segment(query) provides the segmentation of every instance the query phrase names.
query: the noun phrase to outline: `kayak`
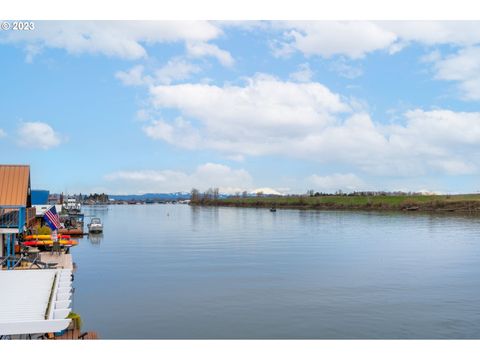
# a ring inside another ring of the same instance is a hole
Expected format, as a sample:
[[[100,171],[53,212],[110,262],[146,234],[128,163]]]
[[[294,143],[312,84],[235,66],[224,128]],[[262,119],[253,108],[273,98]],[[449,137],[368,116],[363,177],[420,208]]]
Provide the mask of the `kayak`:
[[[52,246],[54,241],[50,240],[30,240],[32,241],[27,241],[23,242],[23,245],[28,246]],[[60,245],[65,245],[74,246],[78,244],[78,241],[74,240],[60,240],[58,241]]]
[[[51,240],[51,235],[28,235],[24,236],[24,239],[29,240]],[[58,237],[58,239],[70,239],[70,237],[69,235],[65,235],[59,234]]]

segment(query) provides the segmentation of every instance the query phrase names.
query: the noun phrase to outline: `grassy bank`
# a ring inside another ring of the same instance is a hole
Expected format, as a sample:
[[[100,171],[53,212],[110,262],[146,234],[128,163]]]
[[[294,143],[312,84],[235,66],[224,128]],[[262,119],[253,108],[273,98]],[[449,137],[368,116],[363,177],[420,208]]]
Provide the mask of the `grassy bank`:
[[[274,207],[279,209],[283,208],[304,209],[335,210],[368,210],[413,211],[464,212],[475,212],[480,213],[480,195],[474,194],[467,194],[463,195],[423,195],[409,196],[405,195],[373,196],[301,196],[263,197],[233,197],[225,199],[206,199],[192,200],[191,205],[218,206],[270,208]]]

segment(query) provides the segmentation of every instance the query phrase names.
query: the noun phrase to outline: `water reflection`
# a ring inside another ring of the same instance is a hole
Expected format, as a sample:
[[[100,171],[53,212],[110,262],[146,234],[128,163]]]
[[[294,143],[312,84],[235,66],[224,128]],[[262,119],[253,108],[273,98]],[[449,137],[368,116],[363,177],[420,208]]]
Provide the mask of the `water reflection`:
[[[117,205],[100,215],[105,227],[105,234],[91,235],[72,250],[75,262],[80,266],[75,278],[75,311],[80,312],[87,328],[97,330],[103,338],[283,338],[317,339],[334,338],[480,338],[480,222],[479,217],[423,214],[375,212],[278,210],[274,214],[267,209],[215,208],[180,205]]]
[[[88,239],[92,245],[100,245],[101,241],[102,241],[104,236],[103,233],[89,233],[88,235]]]

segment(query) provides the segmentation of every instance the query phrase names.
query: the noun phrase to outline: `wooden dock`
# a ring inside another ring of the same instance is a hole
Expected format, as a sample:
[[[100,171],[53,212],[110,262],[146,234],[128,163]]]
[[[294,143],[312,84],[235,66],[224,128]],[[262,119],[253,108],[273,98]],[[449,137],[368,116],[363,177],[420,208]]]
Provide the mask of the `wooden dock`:
[[[68,329],[63,335],[59,336],[54,336],[48,339],[53,340],[95,340],[99,339],[97,332],[90,331],[88,332],[80,332],[80,330],[76,329]]]
[[[38,255],[40,256],[40,261],[47,263],[55,263],[57,264],[56,268],[63,269],[69,269],[73,270],[73,263],[72,256],[69,252],[68,254],[61,252],[63,253],[47,252],[42,252]]]

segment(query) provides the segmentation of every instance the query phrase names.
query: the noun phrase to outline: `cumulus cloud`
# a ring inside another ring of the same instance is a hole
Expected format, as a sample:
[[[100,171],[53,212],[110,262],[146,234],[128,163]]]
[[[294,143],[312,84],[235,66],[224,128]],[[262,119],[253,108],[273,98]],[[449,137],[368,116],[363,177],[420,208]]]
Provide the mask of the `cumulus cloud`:
[[[475,44],[480,43],[480,23],[477,21],[384,21],[375,23],[387,31],[393,32],[402,42],[415,42],[427,45],[450,44],[460,46],[469,46]]]
[[[190,191],[193,187],[203,191],[209,188],[219,187],[220,192],[233,194],[238,191],[248,190],[252,188],[252,178],[246,170],[242,169],[233,169],[225,165],[213,163],[207,163],[199,166],[191,173],[173,170],[149,170],[127,171],[119,171],[106,175],[105,179],[109,181],[114,188],[124,192],[132,191],[140,193],[157,192],[165,192]]]
[[[293,22],[281,22],[276,25],[285,28],[284,36],[285,40],[281,45],[283,53],[295,51],[299,51],[308,56],[315,55],[319,55],[327,58],[337,55],[343,55],[353,58],[362,58],[369,52],[382,49],[386,49],[396,41],[397,37],[393,32],[386,30],[377,24],[372,22],[360,21],[340,22],[336,21],[297,21]]]
[[[449,45],[459,48],[458,52],[452,56],[442,57],[437,49],[424,56],[419,61],[434,63],[435,79],[457,82],[463,99],[476,101],[480,99],[480,78],[479,74],[480,52],[480,22],[476,21],[355,21],[340,22],[336,21],[288,21],[271,23],[272,27],[283,31],[283,36],[275,41],[276,46],[274,50],[275,55],[287,55],[295,51],[301,52],[308,57],[314,55],[330,58],[336,55],[343,57],[341,61],[332,62],[331,68],[342,76],[349,78],[359,77],[363,73],[358,67],[354,67],[344,59],[358,59],[373,51],[385,51],[391,54],[395,54],[411,44],[415,43],[430,47],[441,45]]]
[[[155,76],[160,84],[169,84],[177,80],[186,80],[192,75],[199,72],[201,70],[199,67],[180,58],[175,58],[168,61],[164,66],[160,68],[155,71]]]
[[[439,53],[431,53],[430,56],[424,58],[424,61],[432,62],[434,64],[435,78],[441,80],[453,81],[458,83],[459,89],[463,98],[467,100],[480,100],[480,47],[469,47],[460,50],[455,54],[442,58]]]
[[[300,82],[310,82],[314,74],[310,67],[308,63],[303,63],[305,64],[300,64],[297,71],[290,74],[289,77],[292,80]]]
[[[9,31],[0,33],[0,42],[20,43],[25,44],[25,50],[30,61],[43,48],[58,48],[63,49],[72,54],[80,54],[84,53],[105,55],[129,59],[138,59],[148,56],[144,44],[166,43],[179,41],[200,42],[206,42],[219,36],[222,32],[220,28],[214,24],[206,21],[37,21],[35,31]]]
[[[354,191],[365,190],[366,185],[363,180],[356,175],[352,173],[348,173],[344,174],[340,173],[335,173],[330,175],[324,175],[324,176],[315,174],[308,177],[307,182],[313,185],[316,190],[324,192],[334,192],[338,190],[349,191]]]
[[[148,125],[143,126],[144,133],[149,137],[156,140],[162,140],[168,143],[176,144],[178,146],[189,149],[194,149],[199,147],[201,143],[201,136],[197,129],[192,126],[190,122],[178,116],[172,124],[162,120],[154,120]]]
[[[61,142],[60,135],[56,132],[54,130],[49,124],[41,122],[26,122],[22,123],[18,130],[18,142],[21,146],[34,148],[38,148],[46,150],[58,146]]]
[[[121,81],[124,85],[129,86],[140,86],[147,85],[153,83],[153,78],[150,76],[144,74],[144,67],[141,65],[137,65],[127,71],[120,71],[116,72],[115,77]]]
[[[234,59],[228,51],[220,49],[218,46],[204,42],[191,42],[187,44],[187,51],[190,56],[195,57],[201,57],[210,56],[215,58],[224,66],[229,67],[234,65]]]
[[[272,147],[283,146],[283,143],[278,143],[277,138],[302,136],[306,132],[321,128],[334,121],[334,114],[348,111],[349,107],[340,97],[319,83],[302,83],[284,82],[265,75],[259,75],[246,80],[246,86],[234,86],[226,85],[222,87],[203,84],[183,84],[168,86],[157,86],[149,88],[155,108],[169,108],[178,109],[186,119],[191,118],[200,121],[202,126],[195,129],[202,132],[202,139],[207,139],[208,146],[229,151],[234,147],[239,147],[235,154],[256,154],[268,152]],[[258,142],[257,146],[246,146],[250,141]]]
[[[277,41],[276,53],[282,55],[288,54],[295,51],[299,51],[308,56],[316,55],[329,58],[335,55],[341,55],[353,59],[361,58],[370,52],[383,50],[393,54],[414,42],[429,46],[444,44],[449,44],[459,46],[471,46],[480,43],[480,23],[475,21],[384,21],[380,22],[364,21],[288,21],[286,22],[273,22],[272,27],[283,31],[282,39]]]
[[[174,58],[169,60],[166,64],[152,71],[152,75],[146,74],[145,67],[142,65],[137,65],[126,71],[119,71],[115,73],[115,77],[121,81],[125,86],[149,86],[159,84],[170,84],[177,81],[185,80],[192,76],[192,75],[201,71],[200,67],[181,58]]]
[[[166,119],[151,121],[143,127],[144,132],[151,138],[189,149],[212,149],[229,156],[249,156],[278,155],[339,165],[352,166],[359,171],[376,175],[424,175],[428,172],[454,174],[467,174],[475,172],[479,165],[477,144],[480,140],[480,112],[454,112],[447,110],[426,111],[421,109],[407,111],[393,123],[375,122],[364,110],[358,109],[348,101],[319,83],[299,83],[283,81],[262,74],[246,80],[245,86],[189,84],[150,87],[151,97],[155,109],[175,109],[182,116],[173,120]]]

